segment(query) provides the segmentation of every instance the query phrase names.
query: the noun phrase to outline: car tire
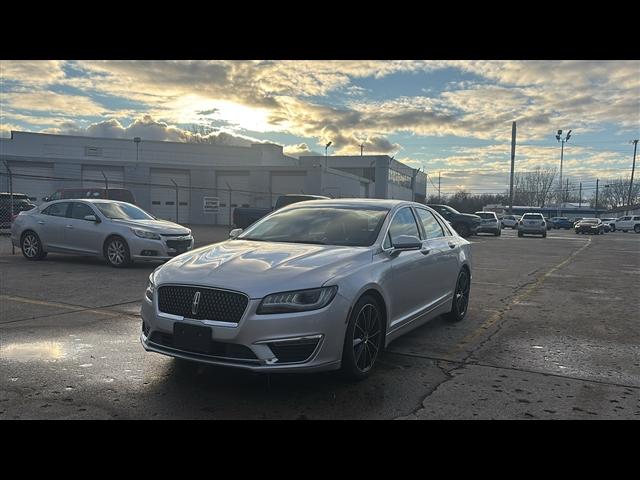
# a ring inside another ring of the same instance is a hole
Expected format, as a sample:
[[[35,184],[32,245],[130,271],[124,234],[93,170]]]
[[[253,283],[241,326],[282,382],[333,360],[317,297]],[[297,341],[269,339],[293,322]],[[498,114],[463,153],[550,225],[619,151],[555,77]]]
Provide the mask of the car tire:
[[[343,348],[341,367],[342,375],[351,380],[362,380],[369,376],[384,345],[384,316],[382,307],[377,299],[371,295],[364,295],[358,301],[354,307],[347,326]]]
[[[41,241],[39,237],[34,231],[28,231],[23,233],[20,244],[23,256],[28,260],[41,260],[45,258],[47,254],[43,249]]]
[[[610,228],[611,232],[615,232],[616,230],[615,226],[612,225]]]
[[[464,319],[467,313],[468,309],[469,298],[471,282],[469,271],[465,267],[458,274],[451,311],[442,316],[447,320],[453,322],[458,322]]]
[[[542,238],[546,238],[547,236],[546,232],[542,234]]]
[[[458,234],[464,238],[469,237],[471,233],[469,228],[466,224],[462,223],[459,223],[455,225],[454,224],[454,228]]]
[[[495,236],[501,236],[501,230],[498,230],[495,232]]]
[[[126,242],[122,237],[116,236],[112,236],[107,239],[104,246],[104,256],[110,266],[117,268],[122,268],[132,264],[129,248]]]
[[[522,232],[518,232],[518,237],[523,237],[523,233]]]
[[[635,225],[634,228],[634,232],[636,233],[640,233],[640,225]]]

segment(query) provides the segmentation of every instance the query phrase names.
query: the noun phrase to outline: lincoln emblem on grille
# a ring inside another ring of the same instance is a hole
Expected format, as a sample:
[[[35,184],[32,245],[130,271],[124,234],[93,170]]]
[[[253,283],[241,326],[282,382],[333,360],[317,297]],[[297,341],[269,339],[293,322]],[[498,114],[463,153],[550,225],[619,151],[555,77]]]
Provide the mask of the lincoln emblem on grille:
[[[200,298],[201,292],[199,291],[197,291],[194,296],[192,304],[192,310],[191,310],[193,315],[196,315],[198,311],[198,309]]]

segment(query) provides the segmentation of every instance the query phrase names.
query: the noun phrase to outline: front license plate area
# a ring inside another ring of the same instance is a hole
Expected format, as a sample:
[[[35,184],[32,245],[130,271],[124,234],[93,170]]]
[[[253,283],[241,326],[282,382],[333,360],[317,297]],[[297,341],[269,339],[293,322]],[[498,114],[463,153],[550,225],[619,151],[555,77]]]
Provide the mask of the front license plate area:
[[[210,353],[211,337],[211,330],[209,327],[186,324],[179,324],[174,324],[173,341],[174,344],[177,349],[193,352],[204,353]]]

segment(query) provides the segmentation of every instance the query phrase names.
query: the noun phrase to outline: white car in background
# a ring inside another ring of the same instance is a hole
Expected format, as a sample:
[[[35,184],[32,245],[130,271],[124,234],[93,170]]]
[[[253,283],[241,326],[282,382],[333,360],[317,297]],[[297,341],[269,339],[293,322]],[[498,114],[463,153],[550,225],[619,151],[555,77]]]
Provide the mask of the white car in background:
[[[519,223],[518,228],[518,237],[521,237],[525,234],[539,234],[545,239],[547,235],[547,223],[545,219],[542,214],[538,213],[525,213],[522,217]]]
[[[640,215],[635,215],[633,216],[625,216],[620,218],[616,220],[614,226],[616,227],[612,230],[622,230],[623,232],[632,231],[636,233],[640,233]]]
[[[519,220],[520,222],[520,217],[513,215],[506,215],[502,217],[501,222],[503,228],[508,228],[517,229],[518,225]]]
[[[501,236],[501,225],[497,215],[493,212],[479,211],[474,213],[481,218],[481,223],[476,232],[477,233],[491,233],[497,236]]]

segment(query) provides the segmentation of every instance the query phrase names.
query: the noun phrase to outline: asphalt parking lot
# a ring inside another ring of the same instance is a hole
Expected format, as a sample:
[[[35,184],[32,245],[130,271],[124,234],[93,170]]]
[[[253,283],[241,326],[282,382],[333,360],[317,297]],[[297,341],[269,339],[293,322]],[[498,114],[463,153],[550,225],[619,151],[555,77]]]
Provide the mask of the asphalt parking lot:
[[[175,361],[168,357],[144,351],[139,342],[140,321],[138,311],[148,275],[157,264],[137,264],[125,270],[112,269],[99,259],[50,254],[43,262],[27,262],[18,251],[12,256],[8,237],[0,237],[0,419],[475,419],[640,419],[640,234],[616,232],[598,236],[575,235],[572,231],[550,231],[547,238],[533,237],[517,238],[516,231],[504,230],[502,236],[472,236],[474,269],[468,317],[455,325],[438,318],[392,343],[367,381],[351,384],[335,373],[268,376]],[[227,229],[193,229],[200,244],[224,239]]]

